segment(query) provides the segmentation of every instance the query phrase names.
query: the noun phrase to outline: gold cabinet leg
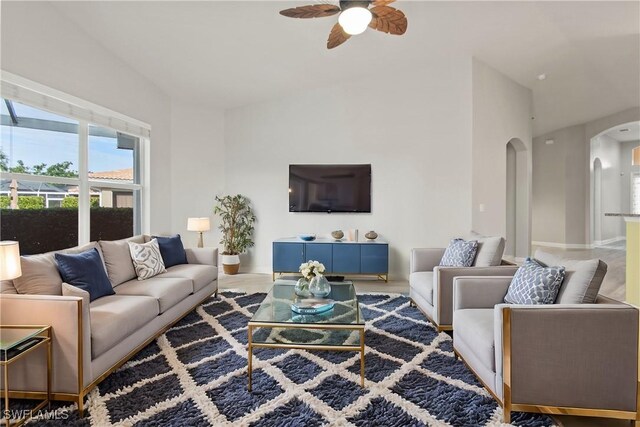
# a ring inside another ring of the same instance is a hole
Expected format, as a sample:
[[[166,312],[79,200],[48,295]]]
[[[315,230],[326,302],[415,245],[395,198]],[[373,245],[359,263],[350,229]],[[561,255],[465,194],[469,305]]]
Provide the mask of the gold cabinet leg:
[[[360,333],[361,360],[360,361],[361,387],[364,388],[365,386],[365,348],[364,333],[364,329],[362,329]]]
[[[248,328],[248,391],[252,391],[252,329],[253,329],[250,325]]]

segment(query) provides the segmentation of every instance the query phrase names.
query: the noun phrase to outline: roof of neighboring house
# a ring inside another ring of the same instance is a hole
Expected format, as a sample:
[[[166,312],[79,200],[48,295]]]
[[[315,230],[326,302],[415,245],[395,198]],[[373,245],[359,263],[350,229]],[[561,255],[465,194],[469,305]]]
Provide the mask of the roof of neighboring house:
[[[66,193],[69,186],[62,184],[56,184],[46,183],[27,181],[17,181],[17,192],[30,192],[53,193]],[[3,194],[11,191],[10,185],[12,180],[6,180],[4,179],[0,181],[0,190]]]
[[[122,169],[109,171],[93,172],[89,172],[88,176],[93,179],[120,180],[133,181],[133,168],[126,169]]]

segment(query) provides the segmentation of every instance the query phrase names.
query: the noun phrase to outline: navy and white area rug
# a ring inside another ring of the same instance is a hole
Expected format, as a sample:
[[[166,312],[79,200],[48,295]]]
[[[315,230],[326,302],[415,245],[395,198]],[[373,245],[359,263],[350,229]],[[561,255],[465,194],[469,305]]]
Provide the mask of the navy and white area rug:
[[[265,295],[226,291],[200,306],[104,381],[88,395],[86,417],[79,419],[73,405],[59,407],[56,415],[33,421],[32,425],[142,426],[351,426],[501,426],[502,410],[462,362],[454,358],[451,339],[446,333],[438,333],[419,310],[409,306],[409,298],[395,294],[367,294],[358,296],[366,319],[366,388],[360,388],[359,353],[345,352],[257,349],[254,354],[253,392],[247,392],[247,323]],[[512,417],[514,426],[552,426],[554,421],[543,415],[516,413]]]

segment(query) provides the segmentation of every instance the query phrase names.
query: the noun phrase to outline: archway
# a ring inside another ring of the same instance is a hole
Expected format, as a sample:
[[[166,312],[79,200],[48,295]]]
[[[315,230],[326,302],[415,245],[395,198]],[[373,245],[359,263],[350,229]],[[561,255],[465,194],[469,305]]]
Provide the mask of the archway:
[[[521,258],[528,256],[530,248],[529,227],[529,198],[528,159],[526,145],[520,140],[514,137],[506,145],[506,236],[505,255]]]

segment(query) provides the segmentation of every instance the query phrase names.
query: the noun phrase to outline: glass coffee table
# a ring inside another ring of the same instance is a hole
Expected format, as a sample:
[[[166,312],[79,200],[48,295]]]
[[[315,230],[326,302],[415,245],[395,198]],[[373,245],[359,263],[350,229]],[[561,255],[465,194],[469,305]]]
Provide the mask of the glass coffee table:
[[[331,283],[332,291],[326,298],[336,301],[335,307],[327,312],[314,315],[302,315],[291,310],[291,305],[298,297],[294,293],[295,280],[278,279],[248,323],[248,390],[252,389],[252,367],[253,349],[258,348],[272,348],[317,350],[350,351],[360,352],[360,364],[361,386],[364,387],[365,329],[365,321],[360,308],[353,283],[348,281],[344,282]]]

